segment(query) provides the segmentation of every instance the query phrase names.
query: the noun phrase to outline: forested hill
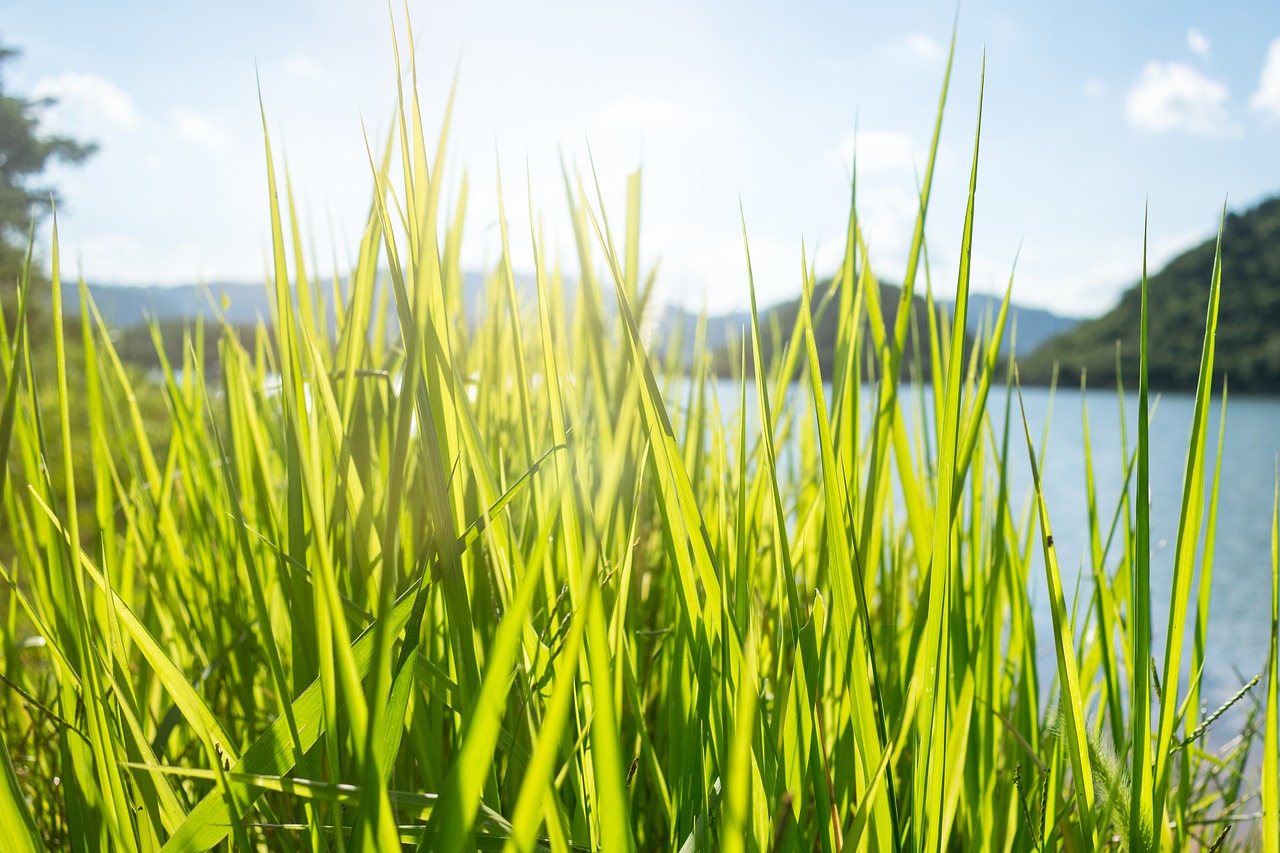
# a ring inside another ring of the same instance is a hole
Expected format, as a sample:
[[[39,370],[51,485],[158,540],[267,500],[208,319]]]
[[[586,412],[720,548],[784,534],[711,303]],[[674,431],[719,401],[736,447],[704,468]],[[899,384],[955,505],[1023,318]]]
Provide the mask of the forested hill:
[[[815,317],[814,336],[821,369],[825,378],[833,375],[836,353],[836,343],[839,332],[838,307],[833,301],[818,315],[827,296],[831,281],[821,281],[816,284],[811,297]],[[766,364],[770,363],[779,347],[786,344],[799,316],[802,300],[798,297],[761,311],[760,316],[762,358]],[[924,363],[916,365],[914,355],[917,350],[914,340],[916,330],[924,332],[928,307],[922,296],[914,295],[912,311],[916,321],[909,326],[903,362],[903,378],[929,378],[929,350],[927,334],[922,337],[919,349]],[[714,351],[715,370],[722,376],[732,376],[740,368],[740,336],[733,336],[726,346]],[[891,329],[895,325],[901,292],[898,286],[881,283],[880,298],[886,327]],[[747,354],[747,373],[753,373],[753,361]],[[797,369],[807,369],[802,359]],[[864,371],[871,366],[864,362]],[[946,311],[950,306],[939,306]]]
[[[1215,382],[1225,374],[1233,391],[1280,392],[1280,200],[1277,196],[1241,214],[1228,214],[1222,241],[1222,286],[1219,321],[1216,335]],[[1149,277],[1149,382],[1154,389],[1189,390],[1196,386],[1215,251],[1215,237],[1173,259],[1163,270]],[[1136,387],[1139,356],[1140,285],[1132,286],[1113,310],[1048,341],[1018,365],[1024,382],[1048,382],[1054,363],[1060,364],[1060,382],[1076,383],[1083,368],[1091,387],[1114,386],[1116,373],[1116,347],[1119,340],[1124,383]]]
[[[1081,320],[1011,302],[1004,335],[1000,348],[1001,355],[1007,357],[1011,351],[1013,332],[1016,324],[1018,353],[1027,353],[1054,335],[1074,327]],[[751,324],[749,313],[708,318],[708,349],[713,352],[716,371],[724,376],[733,376],[739,365],[741,332]],[[912,301],[913,323],[909,325],[903,365],[903,378],[927,379],[929,375],[929,345],[925,328],[927,305],[923,296],[915,295]],[[790,335],[800,311],[801,300],[797,297],[761,310],[762,355],[766,363],[770,361],[776,346]],[[974,339],[988,334],[1001,305],[1002,297],[974,292],[970,297],[966,329],[970,346]],[[838,331],[838,309],[832,304],[816,321],[814,337],[823,374],[829,377],[833,371]],[[880,300],[887,327],[895,325],[902,290],[896,285],[880,283]],[[821,281],[815,285],[812,302],[816,313],[826,297],[830,281]],[[949,301],[937,301],[937,317],[948,324],[955,305]],[[916,365],[914,336],[917,327],[922,334],[920,352],[926,364]],[[697,317],[688,314],[686,337],[691,338]],[[752,370],[751,358],[748,354],[748,373]]]

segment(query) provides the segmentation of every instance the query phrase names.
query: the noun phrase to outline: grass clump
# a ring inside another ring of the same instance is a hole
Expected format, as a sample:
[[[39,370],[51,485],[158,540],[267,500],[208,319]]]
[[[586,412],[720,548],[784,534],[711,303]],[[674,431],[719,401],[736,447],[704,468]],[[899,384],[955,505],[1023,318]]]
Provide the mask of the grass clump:
[[[639,176],[629,182],[626,219],[614,230],[595,186],[566,173],[580,282],[572,307],[539,233],[508,235],[481,322],[465,319],[459,258],[465,191],[449,213],[441,196],[447,129],[431,148],[411,75],[387,142],[370,157],[376,187],[347,286],[326,289],[307,270],[290,191],[283,206],[267,141],[275,298],[272,334],[192,339],[179,366],[156,340],[171,428],[162,446],[149,434],[109,334],[84,311],[81,355],[65,348],[55,232],[53,295],[60,369],[54,383],[31,380],[23,318],[5,332],[4,513],[17,550],[5,560],[0,817],[10,849],[160,849],[696,850],[1245,849],[1276,836],[1276,627],[1265,696],[1242,699],[1263,722],[1264,777],[1248,761],[1257,725],[1223,754],[1204,752],[1199,705],[1180,690],[1181,631],[1174,631],[1152,701],[1146,418],[1140,419],[1134,487],[1118,495],[1110,532],[1089,479],[1092,596],[1068,609],[1037,472],[1034,511],[1018,509],[1008,469],[1017,441],[1012,377],[997,357],[1005,310],[984,343],[968,345],[964,332],[978,182],[976,136],[953,317],[911,315],[914,294],[931,291],[923,237],[947,87],[941,98],[899,307],[887,313],[853,207],[843,261],[820,303],[802,254],[800,313],[765,360],[751,280],[753,326],[732,400],[717,398],[712,355],[700,347],[691,381],[681,384],[648,359],[642,328],[653,287],[639,270]],[[1203,480],[1215,314],[1209,313],[1169,623],[1189,619],[1201,520],[1219,492]],[[55,462],[71,455],[71,374],[81,372],[93,430],[92,513],[80,518],[73,475],[54,482]],[[1040,550],[1052,594],[1056,673],[1040,673],[1029,586]],[[529,239],[536,259],[536,306],[520,301],[509,259],[513,239]],[[840,320],[832,369],[817,350],[814,326],[827,311]],[[914,358],[930,363],[927,384],[900,383],[912,321]],[[1208,589],[1199,590],[1191,668],[1201,672]],[[216,377],[199,348],[219,347]],[[106,425],[128,438],[108,447]],[[1042,454],[1023,430],[1034,468]]]

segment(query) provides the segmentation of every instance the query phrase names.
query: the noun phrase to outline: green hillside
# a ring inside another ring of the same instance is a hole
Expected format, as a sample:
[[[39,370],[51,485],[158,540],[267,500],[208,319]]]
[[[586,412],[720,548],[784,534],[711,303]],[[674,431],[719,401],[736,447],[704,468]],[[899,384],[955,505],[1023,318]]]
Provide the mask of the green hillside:
[[[838,333],[838,306],[831,304],[824,310],[830,291],[831,282],[827,280],[816,283],[812,296],[815,324],[814,335],[823,377],[830,377],[834,374]],[[902,367],[902,378],[908,381],[929,379],[931,375],[927,328],[927,304],[922,296],[914,295],[912,301],[912,320],[908,330]],[[759,317],[762,336],[761,347],[764,361],[768,364],[790,339],[799,317],[801,301],[798,297],[762,310]],[[727,344],[714,351],[715,370],[722,376],[733,376],[740,368],[740,335],[732,334]],[[901,294],[901,287],[880,283],[880,300],[886,328],[895,326]],[[864,334],[862,341],[864,379],[872,379],[869,337]],[[949,330],[951,306],[937,302],[937,319]],[[749,374],[753,371],[752,360],[748,357],[746,366]],[[921,335],[922,344],[918,349],[915,343],[917,332]],[[916,364],[916,351],[921,355],[921,364]],[[749,326],[749,317],[743,322]]]
[[[1280,200],[1277,196],[1243,213],[1227,215],[1222,245],[1222,293],[1216,347],[1215,376],[1227,376],[1233,391],[1280,392]],[[1153,388],[1190,391],[1196,384],[1216,239],[1211,239],[1182,254],[1149,279],[1149,379]],[[1018,364],[1024,382],[1048,382],[1055,361],[1060,367],[1060,380],[1074,383],[1085,369],[1090,386],[1114,384],[1116,373],[1116,348],[1118,340],[1125,384],[1136,385],[1139,353],[1140,288],[1136,285],[1127,290],[1115,309],[1047,342]]]

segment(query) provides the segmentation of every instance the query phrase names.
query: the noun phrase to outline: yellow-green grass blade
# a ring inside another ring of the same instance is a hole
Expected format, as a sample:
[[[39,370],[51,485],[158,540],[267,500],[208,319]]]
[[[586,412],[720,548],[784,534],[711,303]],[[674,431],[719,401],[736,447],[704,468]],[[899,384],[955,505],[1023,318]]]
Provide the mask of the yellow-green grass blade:
[[[1261,820],[1264,853],[1280,853],[1280,651],[1278,645],[1280,634],[1280,468],[1278,466],[1273,504],[1271,539],[1272,580],[1271,585],[1271,618],[1263,747],[1262,798],[1263,814]]]
[[[909,456],[904,452],[907,445],[905,431],[898,416],[897,397],[903,352],[921,259],[925,256],[925,228],[955,52],[958,18],[957,14],[953,29],[923,180],[920,188],[916,215],[893,333],[889,338],[879,303],[879,285],[870,275],[870,264],[860,230],[854,227],[863,261],[859,292],[865,296],[870,321],[869,326],[877,352],[881,354],[882,379],[879,385],[877,419],[887,418],[887,430],[874,429],[874,445],[870,452],[871,463],[865,495],[880,495],[877,485],[889,456],[883,447],[887,439],[891,439],[904,494],[909,506],[918,500]],[[928,561],[928,525],[924,514],[918,505],[906,514],[918,542],[919,565],[923,571]],[[862,541],[868,541],[877,501],[868,499],[860,528]],[[939,380],[940,372],[934,370],[935,381]],[[933,304],[931,294],[928,300],[931,311]]]
[[[232,772],[224,774],[227,781],[238,786],[285,794],[309,801],[320,801],[334,803],[360,803],[367,794],[360,786],[294,777]],[[423,820],[427,820],[439,804],[439,796],[435,794],[393,790],[387,792],[387,796],[395,805],[401,817]],[[123,766],[147,771],[151,774],[216,781],[218,775],[212,770],[171,766],[127,763]],[[482,805],[481,811],[486,821],[504,833],[510,831],[510,825],[500,814]]]
[[[810,306],[811,277],[802,284],[801,313],[810,372],[810,385],[817,424],[825,516],[828,579],[834,589],[835,607],[829,650],[835,685],[848,685],[853,701],[853,728],[859,751],[857,788],[864,788],[872,768],[879,763],[886,736],[882,707],[877,705],[871,694],[871,685],[881,683],[876,673],[875,654],[870,628],[869,606],[857,554],[857,545],[845,523],[851,511],[840,484],[848,479],[838,470],[829,424]],[[888,831],[876,834],[882,849],[888,849],[888,839],[899,834],[896,816],[887,798],[876,806],[876,821]]]
[[[515,370],[515,389],[522,416],[519,423],[524,451],[532,458],[535,429],[532,405],[529,394],[530,385],[526,360],[523,356],[527,352],[523,329],[524,319],[521,314],[521,304],[517,291],[511,257],[511,250],[503,201],[501,176],[495,166],[497,177],[498,220],[502,249],[502,269],[513,347],[517,357],[513,359]],[[535,268],[540,275],[544,271],[540,264],[535,263]],[[554,374],[546,374],[549,381]],[[539,303],[545,301],[540,294]]]
[[[1209,720],[1202,721],[1201,703],[1203,675],[1207,664],[1206,649],[1210,598],[1214,568],[1214,557],[1225,432],[1228,395],[1227,379],[1224,375],[1220,404],[1218,436],[1212,484],[1208,504],[1204,543],[1198,580],[1198,594],[1190,670],[1192,674],[1185,703],[1184,734],[1180,746],[1204,734]],[[1178,783],[1182,791],[1190,791],[1195,771],[1192,760],[1182,760],[1179,765],[1180,773]],[[1180,796],[1176,804],[1180,830],[1185,824],[1190,796]]]
[[[1019,388],[1019,399],[1035,493],[1036,510],[1041,532],[1041,542],[1049,594],[1059,681],[1061,688],[1060,706],[1065,718],[1067,752],[1070,760],[1077,806],[1084,837],[1092,840],[1094,823],[1094,790],[1092,768],[1088,752],[1088,737],[1085,724],[1085,703],[1079,680],[1079,670],[1076,657],[1074,634],[1067,610],[1047,506],[1044,499],[1041,477]]]
[[[575,609],[572,624],[556,669],[551,696],[546,708],[531,761],[527,769],[516,800],[512,820],[512,833],[507,843],[507,850],[531,851],[535,848],[538,823],[544,809],[544,796],[554,796],[554,791],[549,791],[555,762],[561,750],[561,739],[576,687],[575,681],[587,622],[582,609]],[[584,597],[593,597],[594,584],[587,584]]]
[[[757,701],[757,639],[755,631],[749,631],[742,657],[742,665],[736,685],[737,699],[734,715],[734,732],[727,774],[721,849],[727,853],[745,853],[748,848],[746,841],[750,820],[750,787],[754,770],[752,744],[756,723]]]
[[[523,622],[538,588],[536,573],[530,572],[521,581],[511,608],[505,615],[494,638],[483,682],[459,750],[440,794],[442,806],[434,811],[419,849],[450,851],[464,849],[481,802],[481,793],[486,784],[506,705],[506,698],[519,648]]]
[[[62,519],[51,509],[50,516],[61,530],[64,518],[67,534],[57,547],[61,552],[57,561],[65,579],[64,589],[71,599],[67,614],[76,661],[80,670],[82,690],[76,700],[83,705],[90,735],[88,753],[82,760],[91,760],[99,789],[93,796],[99,800],[96,816],[104,822],[114,844],[126,850],[136,849],[138,843],[133,810],[120,773],[109,765],[116,762],[116,741],[111,729],[110,717],[98,656],[92,636],[96,614],[90,610],[90,603],[76,555],[80,538],[79,514],[74,473],[71,403],[68,387],[68,357],[64,321],[56,215],[52,238],[52,312],[57,383],[57,397],[60,444],[64,473],[63,494],[66,510]],[[77,774],[76,784],[87,784],[88,768]],[[70,748],[73,754],[81,751],[78,744]],[[64,702],[72,698],[64,689]]]
[[[25,853],[44,850],[44,845],[14,769],[7,744],[0,738],[0,831],[4,837],[5,845],[16,853]]]
[[[1119,612],[1105,566],[1107,549],[1103,546],[1097,508],[1097,492],[1094,473],[1095,469],[1089,422],[1086,389],[1086,376],[1081,372],[1081,420],[1090,557],[1094,583],[1094,603],[1098,621],[1098,646],[1102,664],[1105,684],[1105,703],[1113,744],[1118,745],[1125,741],[1121,678],[1118,664],[1119,650],[1114,647],[1116,629],[1119,622]],[[1123,505],[1118,503],[1107,543],[1109,547],[1118,515]],[[1122,492],[1128,491],[1131,466],[1127,466]]]
[[[744,215],[742,226],[747,269],[752,321],[751,333],[752,355],[755,371],[758,405],[760,414],[761,436],[765,462],[761,475],[770,488],[774,512],[775,534],[781,584],[785,591],[793,637],[797,637],[805,620],[804,609],[795,586],[795,575],[786,525],[788,515],[785,509],[779,481],[777,457],[773,433],[774,417],[762,355],[758,307]]]
[[[583,712],[592,715],[592,773],[594,777],[597,818],[602,842],[613,849],[623,849],[633,844],[625,801],[620,786],[623,778],[615,710],[620,698],[610,675],[609,648],[601,603],[586,592],[587,586],[595,584],[595,563],[600,534],[593,532],[584,544],[584,527],[579,517],[576,484],[580,478],[571,465],[572,454],[556,457],[558,481],[568,484],[560,493],[560,524],[571,594],[575,607],[583,607],[588,634],[584,644],[592,688],[583,694]],[[531,234],[538,288],[539,322],[553,441],[567,445],[569,441],[565,420],[565,408],[560,377],[564,375],[558,360],[549,307],[549,290],[545,278],[537,234]],[[618,460],[604,474],[606,505],[612,504],[622,466]],[[530,192],[530,219],[533,223],[532,196]]]
[[[808,763],[813,732],[813,696],[819,674],[808,671],[820,659],[813,630],[804,630],[807,619],[799,593],[786,524],[788,516],[781,493],[773,431],[774,420],[761,351],[759,317],[744,216],[743,231],[752,314],[752,350],[759,407],[764,464],[761,476],[768,485],[772,496],[778,583],[785,591],[793,647],[790,652],[794,660],[785,702],[776,719],[783,726],[779,746],[783,763],[782,769],[794,816],[803,815],[808,797],[806,787],[810,773]]]
[[[18,302],[11,348],[5,355],[3,364],[5,387],[4,411],[0,415],[0,501],[4,498],[8,484],[9,474],[9,455],[19,399],[18,392],[20,385],[20,360],[26,347],[27,323],[35,226],[34,220],[31,225],[18,291]]]
[[[992,382],[1000,361],[1000,347],[1008,315],[1017,261],[1016,257],[996,319],[987,338],[987,348],[978,377],[978,383],[969,407],[969,417],[964,427],[957,457],[958,477],[963,481],[971,465],[974,452],[978,444],[980,432],[986,420],[986,403]]]
[[[1179,518],[1172,592],[1167,628],[1163,678],[1165,697],[1161,707],[1155,758],[1155,791],[1153,801],[1153,814],[1163,821],[1170,782],[1170,755],[1176,740],[1177,697],[1191,588],[1196,570],[1196,558],[1203,520],[1205,482],[1204,477],[1208,412],[1213,386],[1213,370],[1221,291],[1222,255],[1222,237],[1226,221],[1225,203],[1221,216],[1212,272],[1193,418],[1184,467],[1183,491]]]
[[[231,802],[215,791],[205,796],[190,813],[181,827],[165,844],[165,851],[206,850],[220,843],[230,831],[234,821],[246,814],[260,794],[233,788]],[[293,744],[285,719],[279,718],[246,749],[238,762],[234,762],[229,772],[266,776],[281,776],[293,769]],[[322,688],[317,679],[293,701],[293,712],[303,749],[308,751],[316,742],[324,727]],[[408,621],[415,604],[411,589],[400,597],[391,612],[380,618],[388,620],[388,630],[398,633]],[[353,643],[351,654],[360,675],[367,673],[372,658],[373,644],[372,629],[366,629]],[[230,814],[233,806],[236,814]]]
[[[915,815],[924,850],[940,850],[943,845],[942,828],[946,759],[946,737],[951,701],[951,624],[954,617],[952,543],[956,514],[955,496],[964,486],[956,481],[956,465],[961,428],[963,352],[966,325],[983,92],[980,84],[977,123],[964,227],[949,356],[946,365],[944,408],[937,415],[939,446],[936,505],[928,579],[928,614],[922,652],[914,678],[926,679],[928,696],[923,708],[922,735],[927,741],[923,757],[924,773],[917,776]]]
[[[207,739],[212,753],[220,753],[222,757],[236,761],[237,752],[233,738],[222,726],[204,701],[169,657],[160,643],[155,640],[142,622],[125,604],[118,593],[111,589],[107,579],[84,550],[76,547],[80,569],[102,589],[120,622],[129,632],[132,639],[158,674],[166,689],[191,724]],[[33,491],[32,496],[58,534],[71,547],[71,525],[66,523]]]
[[[203,850],[218,844],[228,833],[231,805],[215,792],[206,796],[191,812],[182,826],[166,844],[166,850]],[[245,750],[239,761],[234,763],[231,772],[268,776],[281,776],[293,769],[293,743],[287,722],[281,716]],[[292,709],[303,751],[309,751],[316,742],[324,725],[321,686],[317,679],[293,701]],[[401,595],[387,614],[379,618],[387,621],[387,630],[394,636],[404,629],[416,609],[416,588],[411,588]],[[373,628],[368,628],[352,643],[351,656],[361,677],[369,671],[373,650]],[[257,798],[256,794],[237,791],[233,803],[237,816],[245,815]],[[478,520],[467,531],[459,544],[474,542],[483,526]],[[512,498],[523,482],[522,477],[503,498],[503,505]],[[490,507],[490,516],[498,514],[502,506]]]
[[[1135,853],[1154,853],[1156,844],[1153,808],[1150,699],[1151,687],[1147,672],[1151,635],[1149,421],[1151,415],[1148,403],[1148,321],[1146,251],[1146,223],[1144,219],[1143,273],[1141,283],[1140,356],[1138,403],[1138,433],[1134,560],[1129,605],[1132,609],[1129,634],[1130,646],[1130,794],[1128,839],[1130,847]]]
[[[659,461],[659,482],[664,488],[663,508],[675,509],[675,517],[683,520],[688,545],[675,549],[678,557],[690,552],[691,567],[683,560],[679,576],[687,622],[692,638],[699,634],[698,628],[705,629],[711,641],[719,634],[718,608],[704,609],[696,588],[698,581],[702,584],[707,600],[719,602],[719,577],[705,522],[702,517],[679,452],[678,441],[643,344],[637,321],[625,293],[624,280],[605,220],[603,230],[584,198],[583,203],[610,268],[626,335],[630,344],[629,354],[641,387],[644,411],[656,457]]]

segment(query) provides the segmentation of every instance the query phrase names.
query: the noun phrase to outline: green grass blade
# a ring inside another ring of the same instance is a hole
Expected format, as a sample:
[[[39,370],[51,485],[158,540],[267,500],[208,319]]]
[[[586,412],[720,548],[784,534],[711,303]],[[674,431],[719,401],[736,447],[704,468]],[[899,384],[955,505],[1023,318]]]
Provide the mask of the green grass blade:
[[[1075,648],[1075,636],[1068,615],[1047,506],[1044,499],[1039,469],[1019,387],[1019,399],[1035,493],[1036,510],[1041,530],[1041,541],[1049,593],[1059,680],[1062,688],[1061,709],[1065,717],[1066,738],[1079,814],[1084,836],[1091,841],[1094,829],[1094,787],[1085,722],[1086,707],[1080,683]]]
[[[1271,541],[1272,580],[1271,585],[1271,618],[1263,749],[1261,831],[1265,853],[1280,853],[1280,653],[1278,645],[1280,634],[1280,467],[1278,467],[1273,502]]]
[[[1150,700],[1151,689],[1146,663],[1150,658],[1151,625],[1150,558],[1150,458],[1148,386],[1148,320],[1146,250],[1146,224],[1144,220],[1143,272],[1141,284],[1140,357],[1138,402],[1138,434],[1137,459],[1135,549],[1129,605],[1132,609],[1130,639],[1130,765],[1131,795],[1128,834],[1130,848],[1137,853],[1154,853],[1156,846],[1153,804]]]

